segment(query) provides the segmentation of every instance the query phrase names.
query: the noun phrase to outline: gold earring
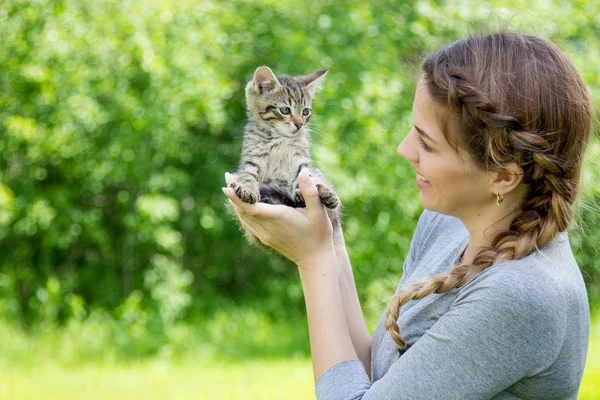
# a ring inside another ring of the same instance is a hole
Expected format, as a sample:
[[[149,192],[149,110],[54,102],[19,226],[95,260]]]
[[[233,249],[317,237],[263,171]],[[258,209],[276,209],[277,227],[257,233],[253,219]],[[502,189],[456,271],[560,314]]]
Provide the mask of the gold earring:
[[[497,195],[496,204],[499,206],[502,202],[504,198],[498,191]]]

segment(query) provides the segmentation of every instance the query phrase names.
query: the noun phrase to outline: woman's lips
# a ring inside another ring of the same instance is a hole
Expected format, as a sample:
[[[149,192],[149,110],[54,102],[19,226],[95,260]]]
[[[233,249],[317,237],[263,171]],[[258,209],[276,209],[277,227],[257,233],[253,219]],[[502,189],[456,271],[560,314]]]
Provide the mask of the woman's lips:
[[[423,176],[419,174],[417,174],[416,181],[417,186],[422,189],[431,187],[432,186],[431,183],[423,179]]]

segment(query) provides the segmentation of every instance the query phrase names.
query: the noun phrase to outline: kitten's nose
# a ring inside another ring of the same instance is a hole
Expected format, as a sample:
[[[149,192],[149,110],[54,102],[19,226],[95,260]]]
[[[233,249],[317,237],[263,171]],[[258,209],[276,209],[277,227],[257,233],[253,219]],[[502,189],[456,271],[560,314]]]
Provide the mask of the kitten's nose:
[[[299,129],[304,125],[302,123],[294,122],[294,124],[298,130]]]

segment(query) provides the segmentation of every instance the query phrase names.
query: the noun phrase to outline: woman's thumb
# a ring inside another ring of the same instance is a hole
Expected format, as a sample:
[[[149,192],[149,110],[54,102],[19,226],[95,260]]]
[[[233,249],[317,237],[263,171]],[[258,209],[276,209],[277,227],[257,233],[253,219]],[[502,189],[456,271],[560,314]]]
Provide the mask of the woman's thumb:
[[[299,188],[301,192],[305,202],[306,206],[308,212],[322,211],[323,207],[320,199],[318,194],[318,190],[315,184],[312,180],[307,169],[303,169],[299,175]]]

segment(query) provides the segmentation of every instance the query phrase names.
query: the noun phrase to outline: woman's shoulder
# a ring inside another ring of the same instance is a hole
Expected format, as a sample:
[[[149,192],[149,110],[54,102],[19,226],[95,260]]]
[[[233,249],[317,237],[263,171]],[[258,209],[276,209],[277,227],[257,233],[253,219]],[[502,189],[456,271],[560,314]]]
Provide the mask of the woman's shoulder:
[[[462,288],[467,289],[475,285],[480,291],[482,287],[496,287],[506,291],[511,290],[524,296],[536,296],[541,299],[547,297],[549,301],[559,301],[566,297],[581,296],[587,293],[583,278],[572,251],[567,232],[561,232],[545,246],[518,260],[507,260],[492,266],[481,272],[471,281]],[[468,241],[469,233],[460,219],[433,211],[425,209],[420,216],[415,233],[413,258],[418,262],[428,264],[436,260],[443,263],[453,263],[458,253]],[[432,270],[427,272],[435,273],[444,271]]]
[[[480,293],[484,296],[495,301],[510,304],[511,309],[538,313],[538,317],[556,315],[564,315],[575,310],[584,311],[588,304],[587,293],[581,272],[572,253],[566,232],[562,232],[547,245],[540,249],[521,259],[504,261],[487,268],[461,288],[455,302],[459,302],[468,297]]]

